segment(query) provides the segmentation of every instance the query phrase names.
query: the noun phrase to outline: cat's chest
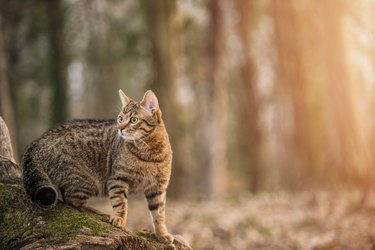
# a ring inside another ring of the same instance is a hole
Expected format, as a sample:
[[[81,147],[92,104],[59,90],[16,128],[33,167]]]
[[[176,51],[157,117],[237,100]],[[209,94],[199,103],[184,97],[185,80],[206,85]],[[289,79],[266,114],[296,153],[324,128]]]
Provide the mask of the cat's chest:
[[[129,176],[130,181],[129,185],[129,189],[130,193],[136,193],[144,191],[146,187],[152,186],[153,185],[157,183],[157,178],[158,174],[156,170],[151,167],[147,165],[133,164],[128,164],[128,165],[124,167],[123,171],[126,176]]]

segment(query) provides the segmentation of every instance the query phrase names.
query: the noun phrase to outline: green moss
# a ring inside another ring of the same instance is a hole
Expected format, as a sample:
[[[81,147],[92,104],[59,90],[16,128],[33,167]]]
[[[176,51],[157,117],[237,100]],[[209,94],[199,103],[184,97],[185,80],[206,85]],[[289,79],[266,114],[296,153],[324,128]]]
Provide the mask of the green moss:
[[[60,203],[55,207],[49,210],[42,210],[38,209],[31,204],[20,186],[16,186],[0,184],[0,248],[6,246],[7,248],[21,244],[29,238],[43,238],[47,240],[57,241],[70,239],[79,234],[98,236],[103,236],[113,228],[109,223],[101,221],[101,217],[94,214],[84,213],[77,210],[65,204]]]
[[[12,185],[0,184],[0,223],[1,227],[0,232],[0,246],[11,245],[21,237],[22,237],[24,233],[32,228],[32,222],[33,216],[29,216],[29,211],[25,205],[25,199],[24,194],[22,190],[19,186]]]
[[[12,210],[12,208],[14,208],[15,203],[17,204],[20,200],[20,196],[23,196],[23,193],[20,187],[18,186],[2,184],[0,182],[0,212],[6,212]]]
[[[134,233],[138,236],[144,237],[150,239],[157,240],[157,238],[155,234],[155,233],[152,232],[146,229],[142,229],[144,230],[141,230]]]
[[[80,233],[90,234],[97,236],[102,236],[106,234],[109,230],[114,228],[110,224],[100,221],[100,218],[97,216],[80,212],[69,206],[64,204],[59,204],[58,206],[45,216],[47,226],[46,227],[46,232],[48,235],[60,238],[69,238]]]
[[[18,211],[14,213],[1,213],[0,223],[2,228],[0,236],[0,244],[3,245],[9,245],[24,235],[25,231],[30,230],[32,227],[32,222],[29,217],[25,213],[19,212]]]

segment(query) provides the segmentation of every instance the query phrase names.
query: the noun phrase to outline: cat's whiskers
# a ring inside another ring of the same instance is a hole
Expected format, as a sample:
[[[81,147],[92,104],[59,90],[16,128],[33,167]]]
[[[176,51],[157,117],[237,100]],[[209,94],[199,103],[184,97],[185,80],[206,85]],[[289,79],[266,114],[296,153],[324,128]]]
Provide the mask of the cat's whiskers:
[[[136,145],[137,145],[137,143],[135,139],[136,138],[132,138],[133,143]]]
[[[133,136],[142,142],[149,148],[151,148],[144,140],[139,137],[135,135],[133,135]],[[134,140],[134,139],[133,138],[133,140]]]

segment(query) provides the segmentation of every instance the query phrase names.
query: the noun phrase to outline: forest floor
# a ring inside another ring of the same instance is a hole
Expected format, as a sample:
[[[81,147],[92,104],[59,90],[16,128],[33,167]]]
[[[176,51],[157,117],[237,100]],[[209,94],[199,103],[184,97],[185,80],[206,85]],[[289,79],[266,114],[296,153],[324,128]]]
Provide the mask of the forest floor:
[[[353,249],[375,249],[375,206],[370,204],[360,209],[356,208],[360,195],[358,191],[346,192],[321,192],[283,193],[267,193],[254,196],[248,195],[239,196],[235,198],[209,201],[167,201],[167,225],[172,234],[181,234],[191,245],[195,249],[312,249],[317,250],[340,249],[346,250]],[[145,228],[152,229],[151,220],[146,203],[141,197],[130,197],[127,229],[132,231]],[[106,199],[95,200],[95,207],[110,215],[112,209]]]

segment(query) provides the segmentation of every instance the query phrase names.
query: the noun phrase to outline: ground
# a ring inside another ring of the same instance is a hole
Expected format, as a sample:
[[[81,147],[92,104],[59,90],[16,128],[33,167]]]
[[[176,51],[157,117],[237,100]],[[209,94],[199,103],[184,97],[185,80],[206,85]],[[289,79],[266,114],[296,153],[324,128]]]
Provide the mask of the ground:
[[[182,235],[191,245],[195,249],[309,249],[323,250],[334,249],[375,249],[375,210],[371,210],[371,204],[367,204],[366,208],[357,209],[360,191],[322,191],[312,192],[260,194],[255,196],[249,195],[238,196],[234,198],[210,201],[178,201],[168,200],[167,205],[167,225],[172,233]],[[132,197],[129,202],[129,219],[127,228],[132,231],[144,228],[152,229],[151,220],[148,214],[146,202],[140,197]],[[95,201],[97,207],[110,214],[111,209],[106,199]]]
[[[311,191],[290,193],[283,192],[252,195],[239,195],[234,198],[230,198],[210,201],[182,200],[177,201],[169,199],[167,203],[167,224],[170,231],[173,235],[180,234],[195,249],[277,249],[328,250],[375,249],[375,197],[370,197],[364,207],[359,208],[360,191]],[[14,246],[24,245],[31,240],[36,240],[34,246],[46,246],[41,244],[48,244],[55,247],[59,244],[73,246],[95,239],[95,244],[102,246],[132,242],[136,245],[153,243],[154,249],[161,248],[147,229],[152,230],[152,221],[147,208],[147,204],[141,196],[129,197],[129,206],[127,230],[136,234],[127,233],[114,228],[109,223],[89,214],[77,210],[61,203],[51,211],[39,211],[28,205],[28,201],[19,187],[10,185],[6,186],[0,184],[0,245],[10,249]],[[91,205],[109,215],[112,209],[107,198],[91,201]],[[144,249],[152,249],[145,245]],[[68,239],[70,244],[65,243]]]

